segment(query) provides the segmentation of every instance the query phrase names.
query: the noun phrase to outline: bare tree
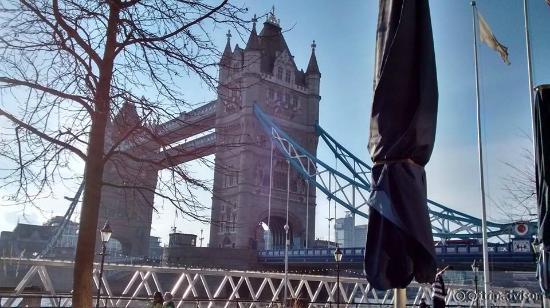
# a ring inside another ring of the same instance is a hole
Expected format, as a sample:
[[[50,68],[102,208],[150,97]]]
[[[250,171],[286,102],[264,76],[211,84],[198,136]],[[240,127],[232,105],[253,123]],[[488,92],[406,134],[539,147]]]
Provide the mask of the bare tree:
[[[115,0],[97,1],[75,0],[5,0],[0,3],[0,115],[11,123],[12,130],[1,132],[0,155],[8,162],[1,184],[7,187],[16,187],[9,197],[15,202],[30,203],[50,192],[54,183],[81,177],[85,183],[75,264],[73,306],[78,307],[92,307],[92,271],[102,189],[104,185],[116,186],[121,184],[105,182],[103,175],[106,163],[111,160],[115,167],[117,159],[129,159],[139,163],[145,158],[132,156],[119,149],[126,142],[136,143],[140,136],[147,136],[156,140],[161,148],[167,146],[157,134],[155,123],[164,122],[172,116],[190,108],[180,88],[183,79],[193,75],[212,87],[216,86],[216,65],[220,55],[209,34],[221,24],[241,30],[245,21],[240,17],[246,9],[232,5],[226,0],[215,3],[196,0]],[[168,193],[156,192],[180,209],[192,215],[195,211],[192,190],[174,190],[174,183],[183,183],[196,187],[204,187],[204,183],[189,176],[184,168],[176,166],[170,169],[172,178],[165,183]],[[109,136],[111,123],[116,123],[115,116],[126,103],[136,107],[137,120],[122,122],[130,124],[115,137]],[[71,169],[76,159],[82,160],[86,168],[81,176]],[[155,158],[146,162],[150,165],[163,164],[167,162]],[[135,187],[139,191],[147,187]]]
[[[530,221],[536,218],[537,211],[536,198],[536,181],[533,157],[532,150],[528,148],[523,148],[520,156],[518,160],[514,162],[504,162],[508,172],[507,176],[503,178],[503,184],[502,188],[504,192],[504,199],[499,202],[494,202],[497,208],[508,221]]]

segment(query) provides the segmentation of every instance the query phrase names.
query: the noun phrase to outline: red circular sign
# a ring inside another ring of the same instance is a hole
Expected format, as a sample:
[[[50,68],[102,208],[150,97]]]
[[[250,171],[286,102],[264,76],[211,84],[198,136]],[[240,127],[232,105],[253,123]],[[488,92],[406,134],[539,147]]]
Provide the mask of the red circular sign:
[[[528,228],[526,224],[520,223],[522,224],[518,224],[515,226],[515,230],[518,235],[523,235],[527,234]]]

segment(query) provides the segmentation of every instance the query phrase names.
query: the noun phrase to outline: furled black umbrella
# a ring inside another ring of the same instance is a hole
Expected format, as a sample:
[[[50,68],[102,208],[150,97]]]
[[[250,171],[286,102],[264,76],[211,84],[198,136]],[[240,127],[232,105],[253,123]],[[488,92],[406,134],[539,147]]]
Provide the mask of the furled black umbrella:
[[[365,271],[369,282],[375,289],[405,288],[414,278],[419,282],[432,282],[436,272],[436,262],[427,204],[426,179],[424,168],[430,158],[435,139],[438,95],[435,58],[428,0],[381,0],[378,22],[374,87],[374,96],[370,126],[369,150],[374,164],[372,172],[373,184],[369,203],[370,207],[365,260]]]
[[[550,296],[550,229],[550,160],[550,85],[537,86],[536,93],[534,115],[535,160],[537,204],[538,208],[538,238],[541,248],[539,257],[538,270],[540,285],[547,298]]]

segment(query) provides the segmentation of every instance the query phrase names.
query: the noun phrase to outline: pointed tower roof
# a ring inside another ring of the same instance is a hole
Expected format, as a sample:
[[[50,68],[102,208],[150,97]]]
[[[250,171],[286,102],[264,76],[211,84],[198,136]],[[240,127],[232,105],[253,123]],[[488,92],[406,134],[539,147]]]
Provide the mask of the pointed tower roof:
[[[228,64],[230,63],[232,54],[230,41],[231,35],[231,33],[229,29],[226,35],[227,37],[227,42],[223,53],[220,62],[220,64]]]
[[[312,51],[311,55],[306,72],[306,75],[311,75],[316,74],[321,75],[317,62],[315,52],[316,45],[315,40],[314,40],[311,46],[312,47]]]
[[[261,71],[267,73],[272,73],[277,56],[286,50],[290,55],[290,51],[282,34],[279,19],[277,19],[273,8],[263,25],[263,28],[259,35],[260,46],[262,51],[261,64]]]
[[[270,13],[269,12],[267,18],[266,23],[269,23],[278,27],[280,27],[280,19],[277,19],[275,15],[275,7],[273,4],[272,9]]]
[[[260,50],[261,48],[258,36],[256,30],[256,26],[257,18],[255,14],[252,20],[253,24],[251,33],[248,40],[247,44],[245,48],[245,51],[252,50]]]
[[[135,106],[133,102],[125,101],[122,106],[118,113],[114,116],[114,123],[120,132],[124,132],[129,129],[135,126],[139,123],[140,119]]]

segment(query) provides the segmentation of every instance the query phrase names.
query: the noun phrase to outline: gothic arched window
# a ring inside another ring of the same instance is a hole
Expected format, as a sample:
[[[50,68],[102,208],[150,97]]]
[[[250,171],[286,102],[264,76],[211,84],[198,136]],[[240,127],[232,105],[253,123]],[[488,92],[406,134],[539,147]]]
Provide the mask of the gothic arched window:
[[[225,232],[228,233],[230,232],[231,226],[231,217],[230,213],[227,213],[226,218],[226,222],[225,226],[226,224]]]
[[[292,108],[296,110],[297,109],[299,109],[299,101],[297,96],[293,96],[292,107]]]
[[[282,159],[276,161],[274,168],[273,179],[273,184],[274,188],[279,189],[286,190],[287,188],[287,170],[288,168],[286,160]]]

